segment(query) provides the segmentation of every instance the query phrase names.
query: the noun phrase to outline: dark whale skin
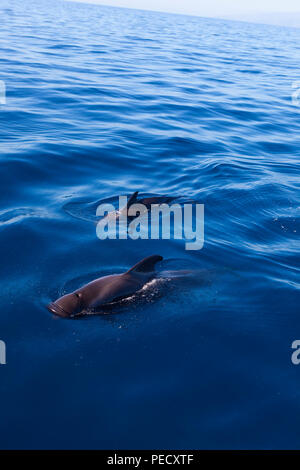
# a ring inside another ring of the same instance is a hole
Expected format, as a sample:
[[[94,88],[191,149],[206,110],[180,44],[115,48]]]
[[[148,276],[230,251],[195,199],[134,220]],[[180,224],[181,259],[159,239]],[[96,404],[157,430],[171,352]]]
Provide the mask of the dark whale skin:
[[[105,276],[94,280],[73,292],[65,295],[61,297],[47,306],[48,310],[58,316],[66,318],[72,317],[79,314],[85,310],[92,309],[96,309],[116,301],[130,296],[138,291],[150,280],[155,277],[155,264],[163,259],[161,255],[152,255],[142,260],[130,269],[124,273]]]

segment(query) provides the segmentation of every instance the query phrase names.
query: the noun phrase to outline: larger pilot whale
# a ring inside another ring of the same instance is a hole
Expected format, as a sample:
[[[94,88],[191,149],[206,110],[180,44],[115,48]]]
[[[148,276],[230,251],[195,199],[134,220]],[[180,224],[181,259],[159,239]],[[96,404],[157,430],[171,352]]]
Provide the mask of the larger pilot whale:
[[[89,283],[69,294],[64,295],[55,301],[50,303],[47,307],[51,312],[61,317],[72,317],[81,313],[87,310],[96,310],[104,306],[133,295],[138,291],[149,281],[155,277],[155,264],[164,258],[159,255],[152,255],[140,261],[129,270],[121,274],[117,274],[101,277]]]

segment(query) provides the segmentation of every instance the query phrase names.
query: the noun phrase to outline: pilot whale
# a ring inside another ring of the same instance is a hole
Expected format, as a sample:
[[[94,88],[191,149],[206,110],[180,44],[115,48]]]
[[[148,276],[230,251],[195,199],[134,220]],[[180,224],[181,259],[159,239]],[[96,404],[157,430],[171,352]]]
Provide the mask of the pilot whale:
[[[155,277],[155,264],[164,258],[159,255],[152,255],[140,261],[130,269],[124,273],[105,276],[97,279],[72,292],[61,297],[55,301],[50,303],[47,307],[49,311],[61,317],[73,317],[80,314],[86,310],[96,310],[100,307],[125,298],[134,294],[138,291],[149,281]]]
[[[150,211],[151,205],[156,204],[168,204],[174,201],[175,197],[163,196],[157,196],[138,198],[138,191],[135,191],[129,198],[126,205],[122,208],[118,210],[112,211],[105,215],[103,219],[118,219],[122,216],[126,216],[130,220],[135,219],[136,215],[133,216],[128,214],[129,208],[135,204],[139,204],[139,208],[138,212],[144,213]]]

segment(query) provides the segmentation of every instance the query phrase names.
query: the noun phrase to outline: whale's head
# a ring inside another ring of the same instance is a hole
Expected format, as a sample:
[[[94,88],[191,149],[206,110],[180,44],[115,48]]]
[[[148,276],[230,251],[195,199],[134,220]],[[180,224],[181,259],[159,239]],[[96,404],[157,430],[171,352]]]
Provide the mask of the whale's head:
[[[55,301],[50,303],[47,307],[50,312],[61,317],[70,317],[75,315],[79,313],[83,310],[83,303],[82,294],[79,292],[74,292],[69,294],[68,294],[61,297]]]

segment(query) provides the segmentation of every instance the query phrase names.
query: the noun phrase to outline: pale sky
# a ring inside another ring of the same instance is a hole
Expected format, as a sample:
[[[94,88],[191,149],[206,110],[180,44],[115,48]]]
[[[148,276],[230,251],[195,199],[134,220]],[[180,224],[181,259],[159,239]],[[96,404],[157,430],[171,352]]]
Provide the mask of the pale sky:
[[[210,16],[214,17],[243,15],[265,13],[273,13],[284,12],[282,13],[300,12],[300,0],[79,0],[88,3],[99,3],[99,4],[142,9],[164,11],[178,13],[193,14],[201,16]]]

